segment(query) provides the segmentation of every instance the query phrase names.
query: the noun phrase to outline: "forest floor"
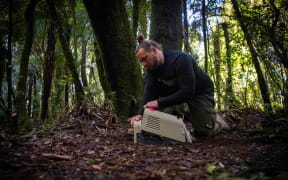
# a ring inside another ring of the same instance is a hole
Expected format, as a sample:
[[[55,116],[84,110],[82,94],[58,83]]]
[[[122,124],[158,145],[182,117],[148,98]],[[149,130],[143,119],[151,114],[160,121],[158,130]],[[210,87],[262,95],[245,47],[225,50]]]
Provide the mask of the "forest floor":
[[[224,118],[230,126],[230,129],[224,130],[214,138],[208,139],[197,139],[191,144],[134,144],[132,135],[127,134],[129,122],[115,122],[115,116],[110,112],[104,109],[89,109],[71,113],[57,122],[50,126],[43,126],[28,134],[11,135],[2,129],[0,136],[0,179],[220,179],[261,179],[288,179],[288,160],[287,156],[288,148],[288,126],[287,119],[266,116],[263,112],[249,109],[241,110],[231,110],[222,112]]]

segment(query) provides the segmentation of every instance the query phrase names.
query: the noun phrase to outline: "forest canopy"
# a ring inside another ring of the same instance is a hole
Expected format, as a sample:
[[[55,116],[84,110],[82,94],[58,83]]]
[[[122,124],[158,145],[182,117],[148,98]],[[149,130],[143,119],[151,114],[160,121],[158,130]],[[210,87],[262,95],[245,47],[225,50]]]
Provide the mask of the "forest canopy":
[[[216,106],[217,110],[249,108],[258,109],[269,113],[288,114],[288,4],[286,0],[267,0],[223,1],[213,0],[209,1],[201,0],[116,0],[97,1],[89,0],[60,0],[54,1],[46,0],[2,0],[0,7],[0,116],[1,122],[8,122],[17,130],[31,130],[34,125],[51,122],[62,113],[73,112],[73,108],[80,108],[84,106],[97,106],[108,105],[116,112],[119,119],[123,121],[137,112],[142,96],[144,70],[134,55],[137,34],[142,33],[145,37],[159,41],[164,48],[182,50],[192,55],[213,80],[215,89]]]

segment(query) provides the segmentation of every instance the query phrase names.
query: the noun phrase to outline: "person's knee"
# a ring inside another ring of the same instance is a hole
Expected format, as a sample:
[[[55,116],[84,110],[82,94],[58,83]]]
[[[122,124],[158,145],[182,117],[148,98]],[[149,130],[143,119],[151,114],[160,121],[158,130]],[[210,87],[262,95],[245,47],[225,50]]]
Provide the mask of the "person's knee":
[[[213,137],[215,134],[215,128],[216,124],[214,118],[208,118],[205,120],[199,120],[199,118],[197,122],[194,121],[194,124],[192,121],[192,126],[194,129],[194,135],[197,137],[207,137],[205,138]]]

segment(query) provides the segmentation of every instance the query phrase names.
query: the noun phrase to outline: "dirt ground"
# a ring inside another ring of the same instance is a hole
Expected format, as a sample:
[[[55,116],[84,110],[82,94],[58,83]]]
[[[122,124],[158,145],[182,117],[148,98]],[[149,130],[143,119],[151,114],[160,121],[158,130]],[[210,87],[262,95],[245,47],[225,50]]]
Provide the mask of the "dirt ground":
[[[133,136],[127,134],[129,122],[115,122],[115,116],[106,110],[93,110],[67,116],[65,120],[57,122],[52,126],[41,127],[28,134],[10,135],[3,130],[0,131],[0,179],[220,179],[231,179],[235,178],[244,179],[288,179],[287,136],[287,120],[268,117],[262,112],[253,110],[232,110],[221,113],[230,126],[230,129],[221,131],[216,137],[209,139],[197,139],[191,144],[176,143],[172,144],[133,144]]]

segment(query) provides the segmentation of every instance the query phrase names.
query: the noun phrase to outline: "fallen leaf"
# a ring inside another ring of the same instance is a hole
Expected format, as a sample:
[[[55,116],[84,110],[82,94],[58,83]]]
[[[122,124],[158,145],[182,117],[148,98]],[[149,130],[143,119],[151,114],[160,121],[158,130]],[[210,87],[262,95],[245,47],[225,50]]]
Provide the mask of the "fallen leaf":
[[[89,155],[95,154],[95,151],[91,150],[88,150],[87,153]]]
[[[101,166],[94,164],[93,163],[92,168],[97,171],[101,171],[102,170]]]
[[[208,172],[212,174],[213,172],[216,168],[216,166],[214,165],[209,165],[207,169]]]

